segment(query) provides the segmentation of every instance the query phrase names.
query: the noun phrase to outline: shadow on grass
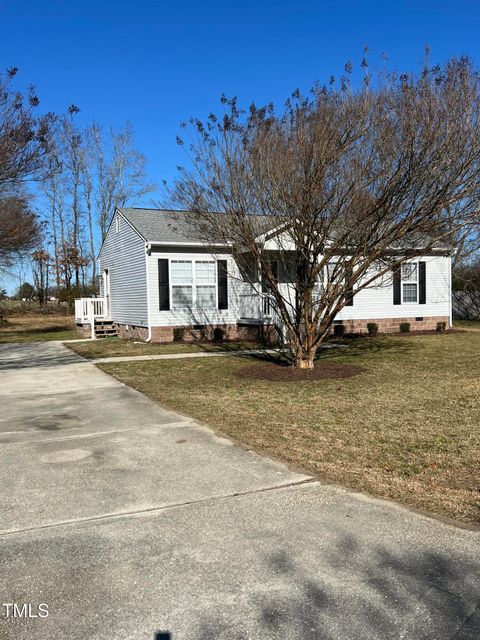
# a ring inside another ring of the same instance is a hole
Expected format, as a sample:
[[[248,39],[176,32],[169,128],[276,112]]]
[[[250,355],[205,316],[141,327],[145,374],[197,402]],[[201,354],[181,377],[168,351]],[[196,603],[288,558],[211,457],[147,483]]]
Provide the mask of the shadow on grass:
[[[422,346],[418,343],[415,343],[407,339],[401,338],[394,338],[387,336],[380,336],[372,338],[366,336],[360,337],[344,338],[325,343],[327,348],[320,348],[315,359],[324,360],[347,356],[354,357],[390,351],[396,351],[400,353],[405,353],[417,350]]]
[[[315,357],[315,362],[320,363],[340,359],[348,359],[350,362],[362,358],[362,356],[389,351],[395,351],[399,353],[404,353],[417,350],[421,346],[408,340],[381,336],[373,338],[365,337],[350,337],[329,340],[320,346]],[[240,353],[237,357],[251,361],[258,361],[283,366],[292,366],[293,358],[287,347],[274,352],[275,347],[258,344],[251,353]],[[237,344],[221,343],[216,349],[204,344],[201,350],[210,351],[235,352],[243,348]]]

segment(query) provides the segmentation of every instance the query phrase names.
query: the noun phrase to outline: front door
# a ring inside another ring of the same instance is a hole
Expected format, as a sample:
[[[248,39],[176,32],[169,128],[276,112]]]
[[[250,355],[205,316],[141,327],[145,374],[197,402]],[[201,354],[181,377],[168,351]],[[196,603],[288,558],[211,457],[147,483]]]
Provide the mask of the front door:
[[[105,307],[104,314],[106,318],[110,318],[110,277],[109,270],[105,269],[103,272],[103,295],[105,299]]]

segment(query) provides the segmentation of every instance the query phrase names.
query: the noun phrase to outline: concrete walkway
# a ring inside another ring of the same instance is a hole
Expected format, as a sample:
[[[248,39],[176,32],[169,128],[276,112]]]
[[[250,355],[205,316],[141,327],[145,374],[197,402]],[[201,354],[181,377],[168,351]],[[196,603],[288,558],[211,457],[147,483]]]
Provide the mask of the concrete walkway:
[[[304,640],[477,640],[480,635],[480,533],[444,524],[389,503],[328,486],[237,446],[184,416],[168,411],[105,374],[59,344],[0,345],[0,477],[3,497],[0,502],[0,567],[1,603],[31,604],[32,615],[40,602],[48,604],[48,618],[10,618],[0,603],[0,638],[8,640],[141,640],[281,639]]]
[[[247,356],[279,353],[281,349],[252,349],[250,350],[216,351],[208,352],[204,351],[167,354],[159,354],[131,356],[115,356],[98,358],[90,360],[95,364],[102,363],[139,361],[154,360],[169,360],[174,359],[197,358],[208,357]]]

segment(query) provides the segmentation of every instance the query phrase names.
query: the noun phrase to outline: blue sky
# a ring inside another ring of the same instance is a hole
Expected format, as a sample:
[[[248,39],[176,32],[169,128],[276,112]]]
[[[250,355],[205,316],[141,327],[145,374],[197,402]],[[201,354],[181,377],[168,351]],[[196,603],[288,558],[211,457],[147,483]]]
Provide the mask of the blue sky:
[[[441,62],[453,55],[469,54],[480,66],[480,3],[476,0],[438,1],[354,0],[305,2],[233,0],[193,2],[101,0],[58,0],[18,1],[0,0],[0,59],[2,67],[18,66],[20,70],[19,83],[35,83],[44,109],[62,112],[73,102],[81,108],[80,121],[87,123],[93,119],[107,126],[118,126],[128,119],[133,124],[138,148],[147,156],[150,177],[159,183],[164,179],[171,180],[185,157],[174,141],[182,122],[190,116],[204,117],[213,109],[218,109],[220,94],[237,95],[243,105],[273,101],[280,103],[296,88],[306,90],[317,80],[326,82],[331,75],[341,75],[345,62],[351,60],[358,65],[365,45],[371,49],[370,59],[379,63],[382,51],[388,55],[390,68],[414,70],[423,57],[424,44],[431,45],[431,62]]]

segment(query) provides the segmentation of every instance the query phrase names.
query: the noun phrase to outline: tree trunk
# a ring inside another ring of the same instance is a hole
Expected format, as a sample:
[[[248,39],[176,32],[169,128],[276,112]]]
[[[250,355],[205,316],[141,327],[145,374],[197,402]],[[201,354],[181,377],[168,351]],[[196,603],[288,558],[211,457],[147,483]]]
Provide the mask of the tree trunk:
[[[304,369],[308,369],[310,370],[314,368],[314,357],[304,354],[301,355],[296,355],[294,361],[294,365],[293,363],[294,368]]]
[[[316,352],[316,347],[312,347],[310,340],[306,340],[306,341],[302,343],[296,339],[293,350],[293,362],[292,366],[295,368],[304,369],[314,369],[314,360]]]

